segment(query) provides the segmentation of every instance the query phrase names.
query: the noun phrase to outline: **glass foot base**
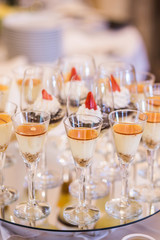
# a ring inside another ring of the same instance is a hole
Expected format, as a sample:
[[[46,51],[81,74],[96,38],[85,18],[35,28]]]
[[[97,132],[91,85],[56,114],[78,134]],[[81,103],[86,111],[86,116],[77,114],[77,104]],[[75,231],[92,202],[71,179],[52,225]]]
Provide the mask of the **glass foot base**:
[[[147,185],[141,185],[137,186],[131,189],[129,194],[132,199],[140,200],[142,201],[151,203],[158,202],[160,201],[160,188],[158,187],[156,187],[152,188],[151,186]]]
[[[17,190],[11,187],[7,187],[5,186],[3,190],[0,191],[0,206],[5,206],[10,204],[18,199],[18,194]]]
[[[68,206],[68,207],[64,209],[63,215],[66,221],[73,225],[81,226],[85,226],[91,224],[95,222],[99,219],[100,215],[100,214],[99,210],[95,207],[94,206],[90,206],[87,208],[79,208],[75,206]]]
[[[134,218],[138,216],[142,213],[142,208],[140,204],[135,201],[130,201],[128,206],[124,207],[120,207],[121,200],[119,199],[113,199],[112,201],[106,202],[105,207],[106,212],[110,215],[115,218],[122,219],[130,219]]]
[[[22,219],[35,221],[41,219],[45,218],[46,217],[50,214],[50,208],[48,204],[47,203],[39,202],[33,205],[29,206],[30,205],[26,202],[22,203],[19,203],[21,204],[17,205],[14,211],[15,216]]]
[[[63,179],[62,168],[60,171],[59,169],[56,171],[52,170],[41,172],[40,171],[37,175],[36,182],[35,187],[36,185],[36,189],[49,189],[54,188],[61,185],[63,181]]]
[[[108,195],[109,191],[109,187],[107,183],[100,181],[96,182],[94,181],[90,183],[91,184],[86,183],[86,199],[95,199],[102,198],[107,195]],[[69,186],[69,191],[71,195],[77,198],[79,197],[79,184],[78,180],[76,180],[72,182]]]

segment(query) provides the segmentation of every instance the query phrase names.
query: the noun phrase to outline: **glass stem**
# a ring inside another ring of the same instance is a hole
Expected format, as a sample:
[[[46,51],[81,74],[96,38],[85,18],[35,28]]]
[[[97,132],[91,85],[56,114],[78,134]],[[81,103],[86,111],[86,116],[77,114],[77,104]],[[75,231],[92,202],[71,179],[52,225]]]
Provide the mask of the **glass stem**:
[[[86,205],[86,169],[84,168],[80,168],[78,169],[79,173],[78,176],[79,174],[79,187],[80,185],[79,194],[79,207],[80,207],[84,208]]]
[[[147,150],[148,165],[148,180],[151,187],[152,189],[154,186],[153,176],[154,174],[154,150]]]
[[[121,163],[120,165],[122,174],[122,182],[121,197],[121,206],[122,208],[127,207],[129,203],[128,198],[128,165],[126,164]]]
[[[5,161],[5,153],[4,152],[0,152],[0,188],[2,192],[4,188],[3,182],[4,178],[3,177],[3,169]]]
[[[28,185],[28,203],[29,205],[33,205],[36,204],[35,195],[35,184],[34,180],[37,167],[37,162],[34,162],[30,164],[25,164],[27,165],[27,169]]]

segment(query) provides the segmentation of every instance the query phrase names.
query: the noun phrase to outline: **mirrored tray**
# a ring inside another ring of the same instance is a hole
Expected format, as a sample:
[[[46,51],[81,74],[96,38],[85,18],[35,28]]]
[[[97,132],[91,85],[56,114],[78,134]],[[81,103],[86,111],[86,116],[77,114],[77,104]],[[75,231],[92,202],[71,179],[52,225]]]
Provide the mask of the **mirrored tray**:
[[[138,221],[143,220],[159,212],[160,207],[160,203],[151,204],[142,202],[140,202],[143,208],[142,214],[137,218],[129,220],[123,220],[115,219],[108,215],[105,211],[105,205],[106,201],[114,197],[120,196],[121,181],[117,181],[109,183],[109,194],[105,197],[97,200],[93,200],[92,204],[96,205],[100,210],[101,213],[100,218],[94,225],[90,226],[83,230],[80,230],[76,227],[69,224],[64,220],[63,215],[63,211],[64,207],[68,205],[72,202],[76,202],[78,199],[74,198],[69,194],[68,189],[70,182],[65,182],[59,187],[53,189],[45,190],[36,190],[36,195],[37,199],[42,201],[46,201],[50,204],[51,208],[51,212],[49,216],[45,219],[39,221],[33,222],[28,222],[23,220],[17,219],[14,215],[14,211],[16,204],[21,202],[27,200],[27,183],[25,179],[26,172],[25,171],[25,167],[23,161],[20,157],[16,141],[12,141],[7,151],[11,156],[15,158],[16,162],[9,167],[5,167],[4,171],[5,185],[15,187],[19,192],[19,197],[17,201],[8,206],[1,208],[1,214],[0,219],[8,224],[12,224],[21,227],[26,227],[43,230],[44,231],[64,232],[83,231],[89,231],[106,230],[121,226],[128,224],[132,224]],[[56,168],[56,160],[58,153],[56,143],[58,140],[58,138],[53,136],[47,141],[47,148],[46,148],[48,164],[49,169]],[[133,182],[133,167],[131,167],[130,172],[130,182]],[[136,181],[146,181],[137,175]],[[137,169],[145,164],[144,163],[137,164]]]

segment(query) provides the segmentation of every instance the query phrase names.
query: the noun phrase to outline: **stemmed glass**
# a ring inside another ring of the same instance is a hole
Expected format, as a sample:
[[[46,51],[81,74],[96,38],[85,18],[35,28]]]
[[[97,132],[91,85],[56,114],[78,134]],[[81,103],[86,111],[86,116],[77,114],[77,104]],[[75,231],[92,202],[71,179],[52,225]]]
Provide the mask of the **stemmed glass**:
[[[74,113],[81,114],[87,114],[97,116],[103,119],[103,123],[102,128],[103,132],[109,128],[108,116],[108,112],[109,112],[113,109],[112,92],[110,83],[110,79],[105,75],[103,75],[105,81],[100,80],[100,76],[95,74],[95,80],[94,78],[89,82],[85,81],[85,86],[87,86],[88,93],[86,98],[84,99],[81,98],[84,87],[83,82],[74,78],[76,78],[74,75],[70,83],[70,88],[67,100],[67,111],[69,115]],[[106,182],[104,182],[98,176],[94,177],[93,164],[88,169],[89,171],[88,176],[88,180],[86,186],[88,199],[95,199],[103,197],[108,194],[108,188]],[[72,195],[76,197],[78,196],[78,181],[74,181],[69,185],[69,190]],[[76,87],[76,97],[73,101],[73,97],[72,93],[75,92],[75,85]],[[78,76],[81,77],[81,71],[77,72]],[[94,163],[96,164],[96,158]]]
[[[133,65],[124,62],[118,61],[112,61],[114,62],[109,62],[101,63],[98,67],[98,71],[99,71],[101,75],[101,79],[103,79],[103,75],[105,74],[109,76],[111,80],[112,86],[112,92],[113,96],[114,108],[115,110],[129,108],[133,109],[133,97],[135,97],[136,89],[136,85],[135,70],[133,66]],[[119,173],[119,165],[117,161],[115,161],[115,156],[114,151],[113,140],[111,136],[109,131],[107,131],[105,135],[103,137],[103,142],[106,146],[106,153],[105,153],[107,161],[106,163],[106,167],[104,168],[104,172],[102,175],[110,181],[119,180],[120,176],[118,173]],[[135,85],[132,88],[132,93],[130,93],[129,88],[130,84],[131,84]],[[112,152],[111,153],[108,158],[108,152]],[[99,151],[101,151],[101,148],[99,148]],[[106,168],[107,166],[108,170]]]
[[[138,147],[144,128],[147,117],[145,114],[139,111],[125,109],[127,110],[118,110],[113,112],[109,114],[109,119],[112,130],[116,151],[120,162],[120,166],[122,175],[122,183],[121,198],[113,199],[105,204],[106,212],[116,218],[123,219],[130,219],[137,216],[141,214],[142,208],[140,204],[135,201],[130,200],[128,197],[128,168],[134,157]]]
[[[24,73],[24,77],[22,83],[20,98],[20,106],[21,110],[31,109],[33,106],[33,105],[37,99],[41,92],[43,79],[43,70],[41,67],[37,66],[33,66],[28,68],[27,68]]]
[[[81,100],[83,101],[86,97],[88,92],[86,84],[86,81],[88,81],[92,80],[95,75],[96,71],[96,68],[94,59],[92,56],[84,54],[73,54],[59,59],[58,66],[61,72],[59,80],[59,90],[60,88],[59,95],[59,100],[62,105],[62,106],[66,107],[67,103],[67,97],[70,91],[70,82],[73,76],[77,74],[77,72],[81,72],[81,81],[80,85],[83,85],[83,90],[81,93]],[[64,148],[63,152],[59,156],[59,161],[66,167],[72,170],[73,164],[74,164],[68,144],[67,140],[65,135],[61,137],[61,142],[64,142]],[[72,92],[72,96],[73,102],[76,98],[77,92],[78,91],[77,86],[77,82]]]
[[[37,202],[35,198],[35,179],[37,164],[40,158],[43,148],[47,132],[50,119],[50,114],[45,112],[35,111],[23,111],[14,115],[12,118],[13,123],[18,143],[20,152],[25,164],[27,172],[28,188],[28,202],[24,202],[17,205],[13,213],[19,218],[29,220],[33,220],[33,221],[44,218],[50,214],[50,208],[48,204],[44,202]]]
[[[65,114],[65,111],[58,100],[59,92],[58,83],[59,75],[59,71],[57,67],[48,67],[46,66],[42,68],[44,73],[43,76],[43,88],[41,96],[37,99],[33,107],[34,110],[39,110],[46,111],[50,113],[49,132],[50,132],[61,123]],[[46,154],[44,149],[42,157],[41,166],[39,169],[37,176],[37,187],[40,188],[47,189],[59,186],[63,181],[63,171],[62,166],[57,164],[57,168],[55,169],[48,169],[47,162]]]
[[[96,207],[87,205],[86,200],[86,171],[87,167],[92,164],[92,158],[94,153],[96,141],[100,133],[101,128],[102,124],[102,119],[96,116],[90,115],[84,115],[73,114],[65,118],[64,122],[65,128],[68,138],[69,143],[74,160],[79,181],[80,185],[79,198],[78,206],[69,206],[65,208],[63,213],[65,220],[72,224],[80,226],[80,227],[88,225],[98,220],[99,216],[99,211]]]
[[[11,102],[3,103],[3,112],[0,113],[0,140],[1,138],[0,143],[0,205],[2,206],[7,205],[11,203],[16,200],[17,200],[18,196],[18,191],[13,188],[4,186],[3,181],[3,169],[5,162],[5,150],[7,149],[10,139],[12,132],[12,122],[11,117],[15,114],[17,109],[17,105]]]
[[[146,202],[151,202],[149,203],[160,201],[160,191],[159,187],[157,187],[154,181],[154,157],[155,153],[159,147],[160,145],[159,127],[160,121],[160,84],[152,84],[154,85],[149,85],[144,87],[145,99],[137,102],[137,108],[144,112],[148,117],[148,118],[144,131],[142,138],[144,146],[145,147],[147,151],[148,169],[148,180],[146,184],[135,186],[130,192],[130,196],[136,199],[139,199]]]
[[[0,112],[4,112],[5,107],[6,103],[8,100],[9,95],[11,86],[12,79],[11,76],[7,75],[0,75]],[[12,157],[14,156],[10,154],[9,155],[6,151],[5,153],[5,167],[6,167],[10,166],[13,162]]]

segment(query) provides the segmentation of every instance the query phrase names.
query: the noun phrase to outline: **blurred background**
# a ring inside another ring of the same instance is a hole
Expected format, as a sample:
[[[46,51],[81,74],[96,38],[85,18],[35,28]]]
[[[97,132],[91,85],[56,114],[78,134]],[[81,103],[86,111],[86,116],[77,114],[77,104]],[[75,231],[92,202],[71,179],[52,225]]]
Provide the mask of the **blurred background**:
[[[160,81],[160,31],[160,17],[159,13],[160,5],[160,0],[68,0],[0,0],[0,70],[4,63],[27,63],[25,62],[53,64],[59,57],[66,55],[76,53],[85,53],[92,54],[95,58],[97,64],[109,60],[117,59],[126,61],[133,64],[137,70],[144,71],[152,71],[156,76],[156,82]]]

